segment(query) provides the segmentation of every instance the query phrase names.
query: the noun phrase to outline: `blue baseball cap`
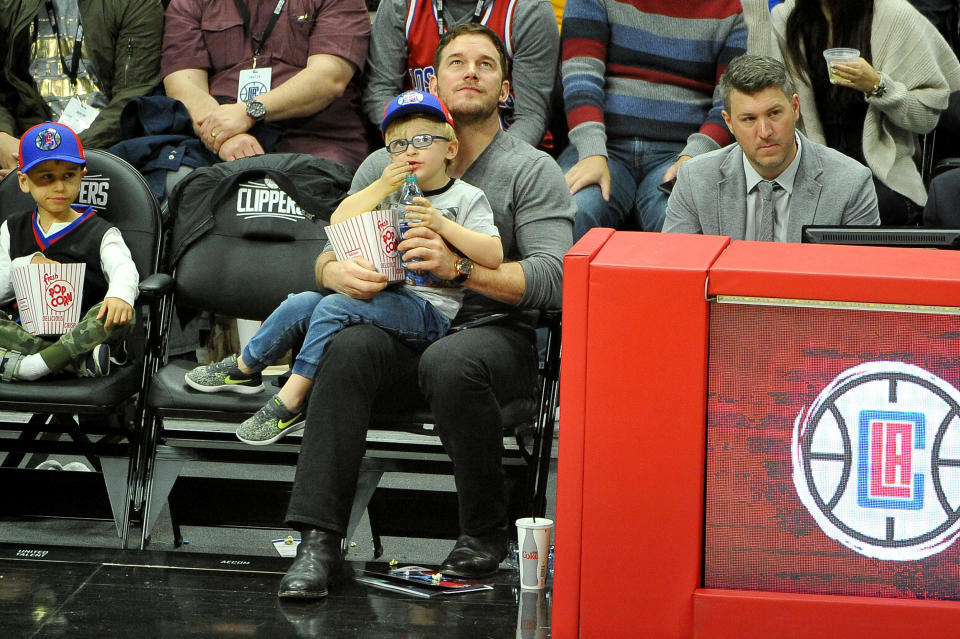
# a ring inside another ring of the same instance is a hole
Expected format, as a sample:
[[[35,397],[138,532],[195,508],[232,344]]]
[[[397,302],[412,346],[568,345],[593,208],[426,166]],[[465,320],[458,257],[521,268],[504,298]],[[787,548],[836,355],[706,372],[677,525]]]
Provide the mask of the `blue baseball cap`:
[[[429,93],[413,90],[403,93],[392,99],[385,108],[380,131],[385,134],[390,123],[399,117],[414,114],[421,114],[433,117],[454,126],[453,118],[443,103],[435,96]]]
[[[63,124],[48,121],[29,128],[20,138],[19,153],[19,171],[25,173],[38,164],[50,160],[59,160],[81,165],[86,163],[82,144],[77,134],[69,127]]]

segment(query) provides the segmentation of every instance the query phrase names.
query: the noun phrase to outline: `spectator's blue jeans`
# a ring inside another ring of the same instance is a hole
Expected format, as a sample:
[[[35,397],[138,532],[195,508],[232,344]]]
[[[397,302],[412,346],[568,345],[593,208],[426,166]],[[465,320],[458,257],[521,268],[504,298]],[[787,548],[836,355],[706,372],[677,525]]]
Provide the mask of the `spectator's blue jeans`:
[[[360,324],[371,324],[388,331],[409,345],[421,348],[443,336],[449,328],[450,320],[422,298],[409,292],[401,286],[393,286],[378,293],[368,300],[357,300],[341,294],[322,294],[318,292],[307,292],[290,295],[266,320],[247,345],[242,354],[244,363],[256,372],[274,363],[289,350],[303,342],[292,368],[293,373],[313,379],[322,356],[333,336],[345,327]]]
[[[639,229],[647,231],[660,231],[665,217],[667,198],[657,187],[663,182],[663,176],[668,167],[676,161],[685,144],[681,142],[651,141],[638,138],[612,137],[607,140],[608,165],[611,176],[610,201],[603,201],[599,185],[591,185],[580,190],[573,197],[577,207],[574,234],[575,242],[590,229],[596,227],[620,228],[632,221]],[[578,160],[578,150],[571,144],[559,155],[558,162],[565,174]]]

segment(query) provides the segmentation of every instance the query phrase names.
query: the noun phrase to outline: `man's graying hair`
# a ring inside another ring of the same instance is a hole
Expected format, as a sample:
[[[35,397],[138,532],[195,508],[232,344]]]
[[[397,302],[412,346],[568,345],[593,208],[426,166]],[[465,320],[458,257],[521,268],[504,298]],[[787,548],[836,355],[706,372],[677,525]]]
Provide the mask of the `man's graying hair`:
[[[720,81],[720,90],[724,108],[729,114],[730,110],[730,94],[733,89],[745,94],[752,95],[769,88],[778,88],[790,99],[796,92],[796,86],[788,74],[784,65],[776,59],[750,54],[743,54],[733,59],[728,66]]]

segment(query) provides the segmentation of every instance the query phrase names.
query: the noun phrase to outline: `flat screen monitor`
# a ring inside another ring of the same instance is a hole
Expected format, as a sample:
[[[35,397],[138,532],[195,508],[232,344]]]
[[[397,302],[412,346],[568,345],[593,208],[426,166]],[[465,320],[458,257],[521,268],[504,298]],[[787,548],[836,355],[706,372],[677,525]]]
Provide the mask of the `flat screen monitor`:
[[[960,249],[960,229],[931,228],[904,226],[845,226],[807,225],[802,228],[802,242],[807,243],[920,248]]]

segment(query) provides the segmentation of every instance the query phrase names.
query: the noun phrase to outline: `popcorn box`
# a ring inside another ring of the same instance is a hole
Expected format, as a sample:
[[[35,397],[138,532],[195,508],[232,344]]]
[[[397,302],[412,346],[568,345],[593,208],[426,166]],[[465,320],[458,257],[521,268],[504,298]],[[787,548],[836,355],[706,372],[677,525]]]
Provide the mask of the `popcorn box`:
[[[341,261],[357,256],[361,256],[371,261],[379,272],[386,274],[390,283],[405,280],[405,272],[396,247],[400,240],[397,228],[397,210],[376,210],[363,213],[339,223],[330,225],[326,229],[327,235],[333,245],[337,260]]]
[[[31,264],[13,269],[11,278],[16,296],[22,327],[33,335],[61,335],[73,329],[79,321],[82,293],[86,267],[85,263],[71,263],[69,264]]]

